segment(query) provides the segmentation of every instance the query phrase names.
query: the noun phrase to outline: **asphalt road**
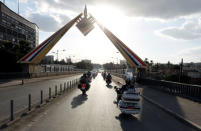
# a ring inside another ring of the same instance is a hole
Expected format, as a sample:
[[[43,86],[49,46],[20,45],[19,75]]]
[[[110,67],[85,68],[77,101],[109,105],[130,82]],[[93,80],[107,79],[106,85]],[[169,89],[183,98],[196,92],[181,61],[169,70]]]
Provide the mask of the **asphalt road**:
[[[9,87],[4,88],[0,88],[0,120],[1,120],[9,116],[10,110],[10,100],[14,100],[14,110],[17,111],[18,111],[24,108],[27,108],[28,102],[28,94],[31,94],[32,99],[32,103],[35,103],[40,101],[40,91],[43,90],[44,99],[48,97],[49,88],[52,88],[52,94],[54,94],[55,90],[55,85],[57,85],[57,89],[59,92],[60,88],[60,84],[62,84],[62,89],[64,85],[64,83],[69,81],[80,77],[80,75],[78,75],[76,76],[66,77],[57,79],[41,81],[37,82],[29,83],[22,85],[11,86]]]
[[[62,97],[62,99],[58,101],[53,104],[48,108],[34,117],[29,120],[25,123],[21,123],[19,128],[15,129],[21,131],[42,131],[46,130],[51,131],[122,131],[165,131],[192,131],[192,129],[188,127],[173,117],[164,112],[155,106],[142,99],[141,101],[142,107],[142,112],[138,115],[127,115],[121,114],[119,110],[113,102],[116,98],[116,94],[113,88],[108,88],[102,78],[100,73],[97,78],[92,81],[90,90],[87,92],[88,96],[82,96],[80,90],[76,89],[73,90],[66,95]],[[116,85],[112,82],[112,86]]]

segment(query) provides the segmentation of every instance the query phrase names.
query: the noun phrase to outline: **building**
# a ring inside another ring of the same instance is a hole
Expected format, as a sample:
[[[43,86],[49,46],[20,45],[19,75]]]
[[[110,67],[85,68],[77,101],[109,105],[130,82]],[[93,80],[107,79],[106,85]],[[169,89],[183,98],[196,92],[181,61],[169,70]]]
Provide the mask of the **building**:
[[[66,58],[66,61],[69,65],[69,63],[73,63],[72,62],[71,58]]]
[[[194,63],[190,62],[192,63],[184,63],[183,70],[183,74],[191,78],[190,79],[190,80],[192,84],[196,84],[200,85],[201,83],[201,63]]]
[[[35,47],[38,45],[39,41],[39,29],[37,25],[36,24],[29,21],[24,18],[8,8],[6,5],[1,2],[0,3],[0,40],[6,40],[10,41],[14,44],[18,44],[20,40],[25,40],[31,43],[30,47],[34,48]]]
[[[88,63],[91,63],[91,60],[84,59],[84,60],[81,61]]]
[[[120,60],[120,65],[125,65],[123,64],[127,65],[127,61],[125,60]]]
[[[48,55],[46,56],[42,59],[42,63],[47,63],[45,64],[49,63],[47,64],[53,64],[54,62],[54,56],[52,55]]]
[[[196,63],[190,62],[192,63],[184,63],[183,70],[186,71],[191,70],[195,70],[199,72],[201,72],[201,63]]]

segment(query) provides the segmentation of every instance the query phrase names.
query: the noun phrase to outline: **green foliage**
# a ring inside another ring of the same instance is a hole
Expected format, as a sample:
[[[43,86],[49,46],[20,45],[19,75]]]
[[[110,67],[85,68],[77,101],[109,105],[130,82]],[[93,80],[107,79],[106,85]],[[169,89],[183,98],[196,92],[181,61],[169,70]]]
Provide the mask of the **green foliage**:
[[[76,67],[76,68],[80,69],[84,69],[91,70],[93,69],[93,64],[86,62],[82,61],[74,64]]]
[[[115,63],[114,65],[111,61],[110,63],[103,64],[103,68],[107,70],[114,69],[115,65]]]
[[[29,50],[30,52],[32,48],[31,47],[29,42],[24,40],[21,40],[19,43],[19,48],[20,52],[23,56],[29,52]]]
[[[100,64],[93,64],[93,67],[94,69],[98,69],[102,67]]]
[[[119,65],[121,64],[115,64],[111,62],[109,63],[103,64],[103,68],[107,70],[118,69],[125,69],[128,67],[126,66],[130,66],[125,64]]]
[[[20,65],[17,62],[18,60],[31,50],[30,44],[26,41],[20,41],[19,44],[14,44],[9,41],[0,41],[0,58],[1,62],[0,67],[0,72],[17,72],[21,71]]]

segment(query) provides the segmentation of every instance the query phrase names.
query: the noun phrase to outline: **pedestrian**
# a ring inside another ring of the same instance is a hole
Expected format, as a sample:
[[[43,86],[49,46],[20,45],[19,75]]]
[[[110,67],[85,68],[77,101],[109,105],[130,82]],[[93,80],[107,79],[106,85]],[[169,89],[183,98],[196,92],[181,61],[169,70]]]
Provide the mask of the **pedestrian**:
[[[24,85],[24,79],[22,79],[21,85]]]

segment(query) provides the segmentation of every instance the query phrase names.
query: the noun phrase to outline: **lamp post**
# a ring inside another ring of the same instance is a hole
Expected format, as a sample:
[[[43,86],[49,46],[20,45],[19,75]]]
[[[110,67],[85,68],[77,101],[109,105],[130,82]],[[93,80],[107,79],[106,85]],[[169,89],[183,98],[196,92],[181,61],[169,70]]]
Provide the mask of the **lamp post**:
[[[112,62],[114,65],[114,59],[113,61],[114,57],[110,57],[112,58]]]
[[[76,56],[72,55],[74,56],[69,55],[69,57],[66,57],[66,60],[68,64],[68,60],[69,58],[72,64],[72,59],[71,58]]]
[[[116,60],[117,58],[117,65],[119,60],[117,56]],[[118,54],[120,52],[115,52]]]
[[[51,52],[57,55],[57,61],[59,61],[59,52],[61,51],[65,52],[63,51],[67,51],[65,49],[63,50],[58,50],[55,52]]]
[[[116,57],[117,63],[118,66],[118,61],[119,61],[118,57]]]

